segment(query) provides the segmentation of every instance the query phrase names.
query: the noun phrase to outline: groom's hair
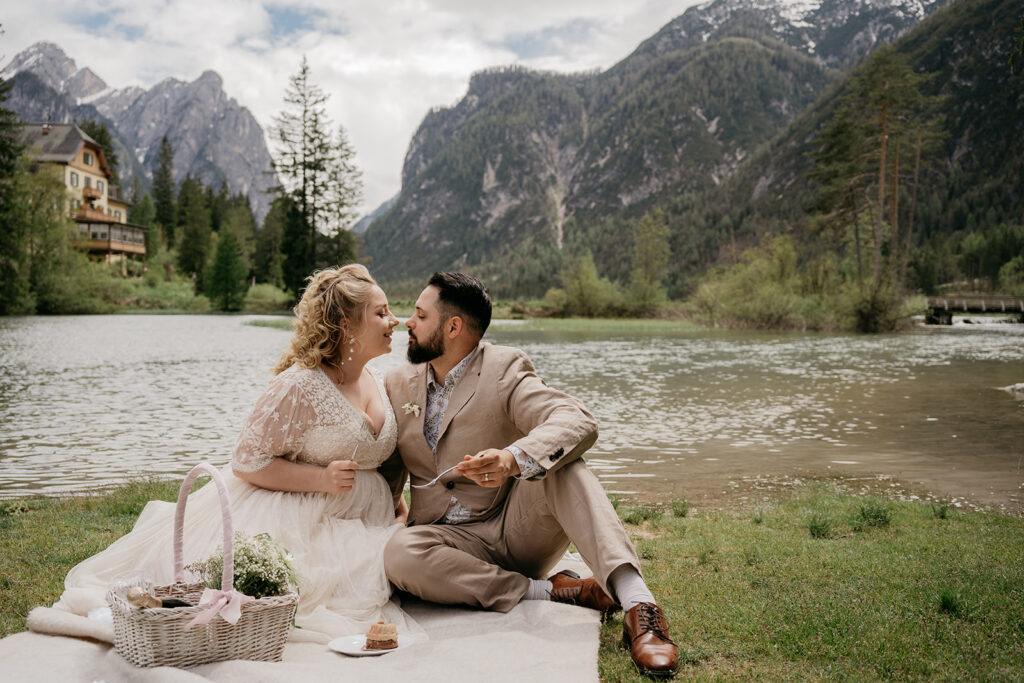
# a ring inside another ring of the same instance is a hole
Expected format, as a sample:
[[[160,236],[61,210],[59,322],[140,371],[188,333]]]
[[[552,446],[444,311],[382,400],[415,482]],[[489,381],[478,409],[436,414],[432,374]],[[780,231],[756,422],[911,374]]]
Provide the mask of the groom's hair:
[[[456,315],[460,316],[468,327],[481,338],[489,327],[492,311],[492,303],[487,289],[479,279],[461,272],[434,272],[427,285],[438,288],[439,296],[440,312],[444,321]]]

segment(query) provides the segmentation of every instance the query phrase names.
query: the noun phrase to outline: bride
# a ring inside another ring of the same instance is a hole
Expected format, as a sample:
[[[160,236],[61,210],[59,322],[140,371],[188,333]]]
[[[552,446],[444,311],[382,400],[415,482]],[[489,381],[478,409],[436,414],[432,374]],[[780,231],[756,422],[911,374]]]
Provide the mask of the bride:
[[[299,579],[300,598],[291,639],[325,642],[337,636],[362,632],[379,619],[416,629],[390,599],[390,587],[381,562],[384,545],[409,514],[403,499],[395,506],[390,489],[376,469],[395,450],[397,423],[380,373],[366,362],[391,350],[391,335],[398,322],[389,309],[385,294],[362,265],[354,264],[314,273],[296,309],[297,323],[291,343],[274,369],[276,376],[256,403],[238,439],[231,464],[221,471],[230,494],[234,527],[250,535],[266,532],[291,552]],[[131,575],[150,578],[157,584],[172,583],[173,503],[150,501],[130,533],[72,569],[65,580],[65,591],[56,607],[82,614],[105,603],[105,593],[111,583]],[[184,564],[208,557],[222,541],[221,516],[216,487],[210,484],[190,495],[185,513]]]

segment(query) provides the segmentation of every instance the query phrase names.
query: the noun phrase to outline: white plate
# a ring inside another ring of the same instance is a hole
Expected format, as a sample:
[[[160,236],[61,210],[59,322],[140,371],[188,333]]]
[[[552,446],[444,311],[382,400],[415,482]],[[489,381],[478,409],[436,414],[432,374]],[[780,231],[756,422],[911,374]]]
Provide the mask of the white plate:
[[[397,639],[398,643],[396,648],[381,650],[363,650],[366,640],[365,634],[352,635],[339,637],[333,640],[328,643],[328,648],[334,651],[351,656],[374,656],[396,651],[412,644],[412,637],[399,634]]]

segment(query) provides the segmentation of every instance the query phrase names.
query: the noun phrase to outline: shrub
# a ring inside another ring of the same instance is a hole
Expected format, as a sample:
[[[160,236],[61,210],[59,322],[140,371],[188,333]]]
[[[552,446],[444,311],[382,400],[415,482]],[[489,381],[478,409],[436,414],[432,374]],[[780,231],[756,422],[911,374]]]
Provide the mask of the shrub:
[[[268,314],[288,310],[292,304],[293,298],[289,293],[271,284],[261,283],[250,287],[245,298],[244,310],[247,312]]]
[[[948,519],[951,511],[951,505],[946,501],[938,501],[931,504],[932,515],[938,519]]]
[[[860,505],[858,516],[858,521],[864,526],[882,528],[890,526],[892,518],[892,510],[888,505],[881,501],[874,499],[868,499]]]
[[[912,316],[924,312],[925,300],[919,296],[905,300],[896,294],[890,285],[880,285],[864,289],[853,286],[847,288],[842,297],[841,306],[846,328],[863,333],[874,333],[895,331],[907,326]]]
[[[599,278],[592,255],[588,250],[582,256],[570,259],[567,266],[560,275],[563,289],[549,289],[544,299],[543,308],[552,315],[563,315],[587,317],[599,317],[620,315],[625,309],[623,295],[615,284],[606,278]]]
[[[661,513],[655,509],[641,506],[627,509],[622,516],[622,520],[627,524],[638,525],[646,521],[660,519]]]
[[[681,499],[674,499],[671,504],[673,516],[683,518],[687,516],[689,509],[687,499],[683,498]]]
[[[812,538],[826,538],[830,536],[832,523],[830,519],[814,513],[808,520],[807,524],[809,532]]]
[[[711,541],[705,541],[698,550],[697,559],[699,565],[705,565],[711,562],[717,552],[717,548]]]
[[[938,605],[939,611],[950,615],[956,617],[962,616],[965,611],[964,605],[959,595],[950,589],[946,588],[941,591],[938,597]]]

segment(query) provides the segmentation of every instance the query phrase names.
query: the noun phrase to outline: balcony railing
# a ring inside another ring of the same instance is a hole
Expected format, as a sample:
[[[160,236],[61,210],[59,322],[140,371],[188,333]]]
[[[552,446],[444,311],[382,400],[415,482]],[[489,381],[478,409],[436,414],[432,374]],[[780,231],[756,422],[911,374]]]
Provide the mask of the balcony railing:
[[[102,192],[95,188],[87,187],[83,189],[83,197],[88,200],[96,200],[102,198]]]

